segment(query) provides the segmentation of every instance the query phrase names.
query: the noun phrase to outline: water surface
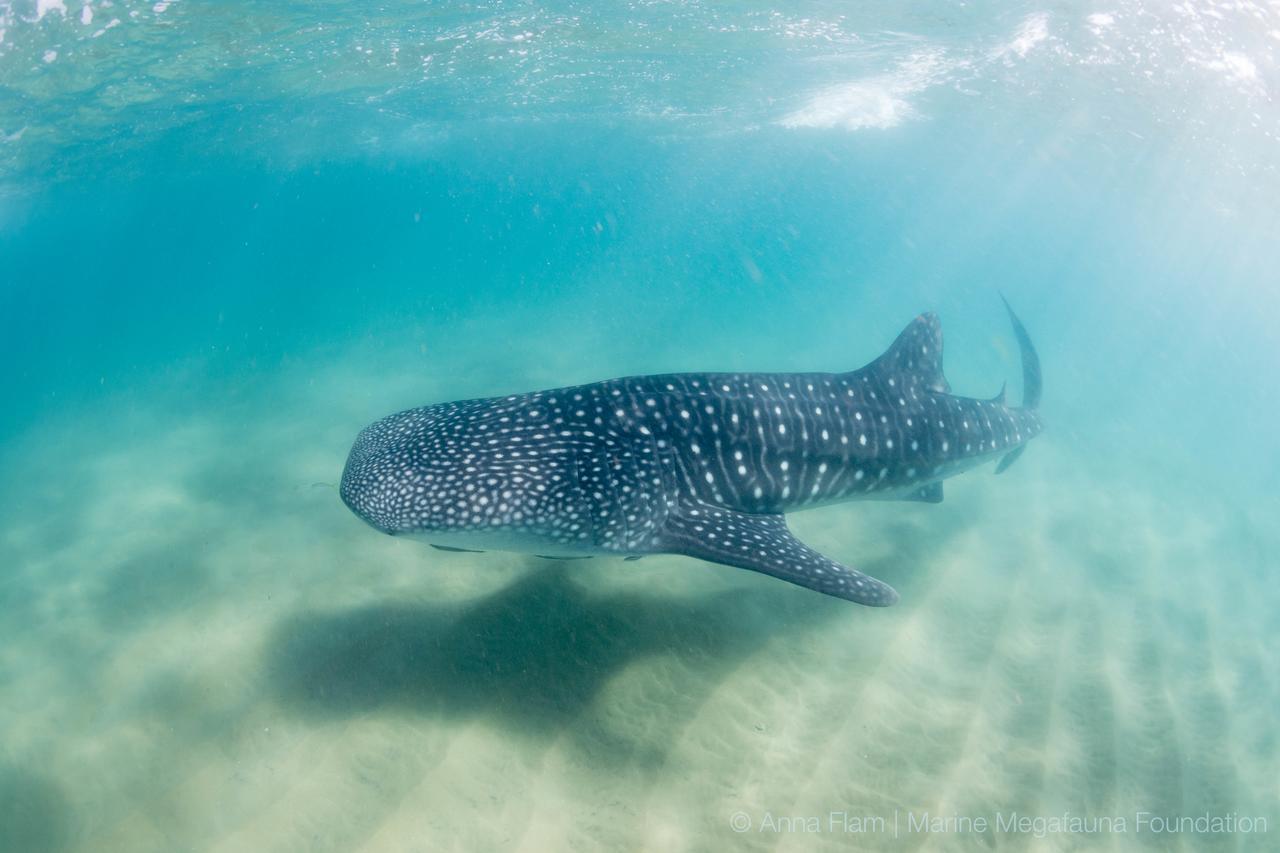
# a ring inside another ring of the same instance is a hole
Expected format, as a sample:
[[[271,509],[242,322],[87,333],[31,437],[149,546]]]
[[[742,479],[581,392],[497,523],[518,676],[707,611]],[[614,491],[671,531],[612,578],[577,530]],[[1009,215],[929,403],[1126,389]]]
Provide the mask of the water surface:
[[[1280,707],[1276,369],[1280,9],[1265,3],[798,3],[288,3],[256,5],[0,1],[0,681],[0,848],[19,850],[365,850],[1266,849],[1280,827],[1276,711]],[[940,313],[956,392],[989,397],[1020,372],[997,292],[1017,306],[1044,360],[1046,432],[1006,475],[979,470],[947,483],[944,504],[854,504],[795,514],[792,527],[809,543],[896,586],[903,602],[878,612],[743,572],[673,557],[554,564],[512,554],[445,554],[374,533],[342,507],[334,487],[354,433],[382,414],[426,403],[671,370],[850,370],[874,358],[919,310]],[[1167,818],[1236,815],[1270,822],[1261,832],[1140,829],[1140,812]],[[1123,830],[999,830],[995,819],[1011,816],[1125,818]],[[992,822],[909,832],[921,814]],[[831,813],[890,821],[850,832]]]

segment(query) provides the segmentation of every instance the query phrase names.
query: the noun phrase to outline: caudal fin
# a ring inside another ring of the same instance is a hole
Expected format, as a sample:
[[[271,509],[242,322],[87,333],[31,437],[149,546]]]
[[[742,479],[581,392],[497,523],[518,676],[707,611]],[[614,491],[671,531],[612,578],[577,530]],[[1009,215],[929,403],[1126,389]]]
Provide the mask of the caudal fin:
[[[1008,312],[1019,347],[1023,372],[1022,393],[1023,401],[1021,406],[1025,409],[1035,409],[1040,401],[1042,386],[1042,379],[1039,359],[1027,332],[1007,301],[1001,293],[1001,297]],[[1018,459],[1025,449],[1024,444],[1017,447],[1002,458],[995,470],[996,474],[1004,472]]]
[[[1022,408],[1033,409],[1037,407],[1041,397],[1042,385],[1040,362],[1037,354],[1025,328],[1005,298],[1000,295],[1008,312],[1020,350],[1023,373],[1022,395],[1023,399]]]

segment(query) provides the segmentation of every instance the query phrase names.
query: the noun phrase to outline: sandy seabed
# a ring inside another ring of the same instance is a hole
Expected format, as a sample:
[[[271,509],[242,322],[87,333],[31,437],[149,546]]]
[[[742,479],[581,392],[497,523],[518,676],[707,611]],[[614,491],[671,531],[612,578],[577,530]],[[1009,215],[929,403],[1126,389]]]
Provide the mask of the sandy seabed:
[[[849,504],[791,516],[803,540],[898,587],[903,602],[887,610],[864,609],[756,575],[676,557],[556,562],[508,554],[448,554],[373,533],[343,507],[333,488],[355,430],[399,403],[431,402],[432,388],[408,378],[378,383],[345,360],[226,397],[207,409],[168,402],[164,393],[117,395],[40,425],[5,449],[0,469],[0,637],[0,850],[445,851],[979,849],[1267,849],[1280,842],[1278,533],[1276,500],[1212,497],[1154,470],[1097,463],[1051,430],[1004,476],[981,470],[947,482],[944,504]],[[1262,819],[1251,830],[1162,832],[1153,820],[1208,816]],[[551,364],[516,384],[555,385]]]

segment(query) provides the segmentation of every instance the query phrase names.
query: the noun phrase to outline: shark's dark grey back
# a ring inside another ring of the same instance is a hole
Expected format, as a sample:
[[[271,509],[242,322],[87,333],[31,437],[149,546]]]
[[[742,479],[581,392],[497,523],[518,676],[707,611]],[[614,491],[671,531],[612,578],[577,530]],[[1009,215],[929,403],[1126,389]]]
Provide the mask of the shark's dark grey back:
[[[619,404],[613,416],[622,434],[641,437],[641,445],[652,445],[681,497],[750,513],[776,513],[853,498],[941,501],[941,479],[1019,447],[1040,429],[1035,411],[1007,407],[1002,399],[982,400],[953,396],[942,370],[942,339],[937,317],[925,313],[911,323],[884,354],[862,369],[838,374],[684,374],[627,378],[609,383]]]

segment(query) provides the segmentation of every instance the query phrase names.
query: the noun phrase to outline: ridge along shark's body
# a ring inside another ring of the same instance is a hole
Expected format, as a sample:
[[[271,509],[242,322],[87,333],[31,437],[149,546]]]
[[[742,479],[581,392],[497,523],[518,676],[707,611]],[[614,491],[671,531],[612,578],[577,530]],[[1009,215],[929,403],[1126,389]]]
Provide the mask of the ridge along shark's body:
[[[559,556],[679,554],[763,573],[822,593],[868,605],[891,605],[899,596],[889,585],[829,559],[793,538],[784,521],[785,511],[856,499],[942,500],[942,480],[1001,455],[998,472],[1010,465],[1042,427],[1037,411],[1041,383],[1038,359],[1023,326],[1009,310],[1023,361],[1023,408],[1006,406],[1003,392],[992,401],[953,396],[941,370],[941,326],[931,312],[917,317],[883,355],[865,367],[848,373],[705,373],[640,376],[505,397],[446,403],[400,412],[362,430],[346,462],[340,490],[343,501],[367,523],[388,534],[416,536],[447,550],[486,548]]]

